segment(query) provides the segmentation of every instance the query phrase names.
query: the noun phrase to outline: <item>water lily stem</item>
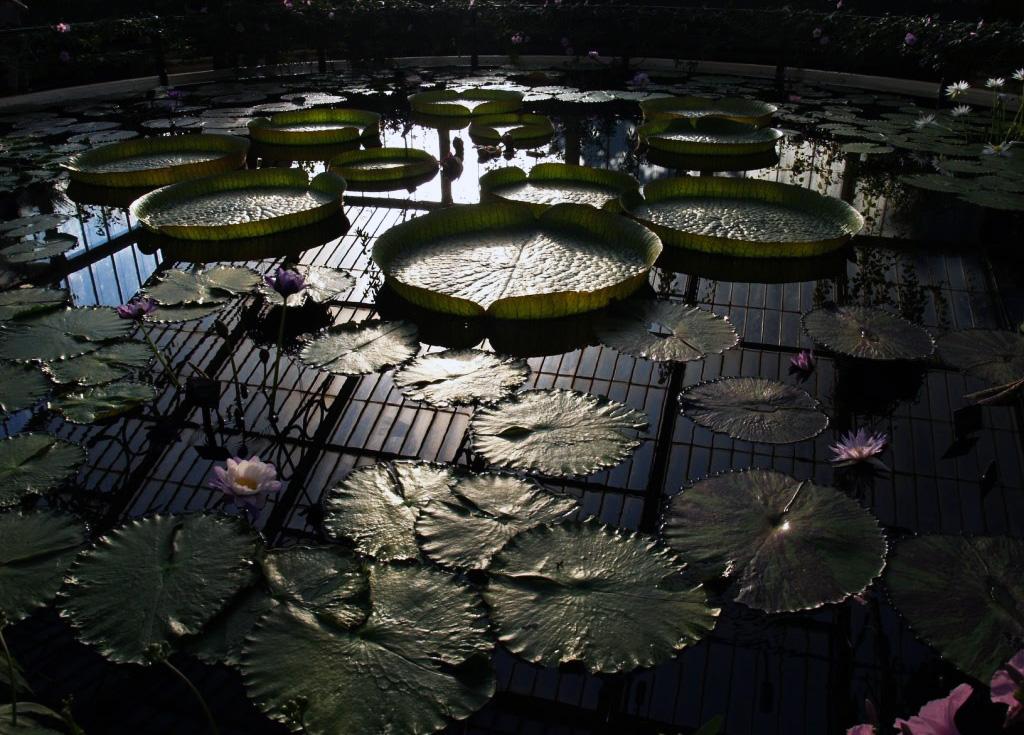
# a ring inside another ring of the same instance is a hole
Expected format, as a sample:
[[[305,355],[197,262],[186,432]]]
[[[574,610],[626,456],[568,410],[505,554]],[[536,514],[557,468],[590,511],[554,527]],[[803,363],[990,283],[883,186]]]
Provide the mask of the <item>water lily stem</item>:
[[[7,661],[9,679],[11,691],[11,719],[12,727],[16,728],[18,724],[17,715],[17,706],[18,698],[16,673],[14,660],[3,635],[3,626],[0,624],[0,644]]]
[[[279,327],[274,370],[274,378],[271,405],[271,412],[274,413],[276,406],[276,394],[279,384],[280,364],[283,347],[285,331],[285,322],[287,310],[287,305],[282,305]]]
[[[149,332],[146,328],[143,322],[139,321],[139,327],[155,355],[162,365],[165,372],[172,381],[176,388],[181,389],[182,386],[178,377],[172,369],[169,363],[160,349],[153,340]]]
[[[212,735],[219,735],[219,730],[211,712],[208,707],[204,697],[192,683],[187,676],[171,663],[168,659],[164,658],[161,662],[174,673],[189,689],[198,701],[207,719]]]

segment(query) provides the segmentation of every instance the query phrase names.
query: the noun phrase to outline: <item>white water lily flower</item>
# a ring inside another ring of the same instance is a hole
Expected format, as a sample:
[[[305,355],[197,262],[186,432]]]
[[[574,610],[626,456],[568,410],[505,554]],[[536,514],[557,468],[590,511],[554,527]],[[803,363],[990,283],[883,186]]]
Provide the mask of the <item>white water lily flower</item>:
[[[1014,71],[1012,78],[1017,81],[1024,81],[1024,66]]]
[[[278,479],[277,470],[273,464],[261,460],[255,455],[249,459],[233,458],[226,459],[226,467],[215,467],[213,471],[214,479],[210,481],[210,487],[220,490],[226,495],[232,498],[238,506],[260,506],[268,493],[278,492],[282,484]]]
[[[954,117],[960,117],[966,115],[970,113],[972,109],[969,105],[959,105],[951,109],[951,115]]]
[[[991,89],[1000,89],[1004,86],[1005,82],[1005,78],[990,78],[986,80],[985,86]]]
[[[1010,148],[1013,144],[1012,140],[1011,142],[1005,143],[986,144],[982,149],[982,153],[986,155],[1006,156],[1009,155]]]
[[[914,126],[916,130],[921,130],[935,122],[936,118],[935,114],[925,114],[913,122]]]
[[[965,93],[971,87],[967,81],[960,81],[947,86],[945,91],[947,96],[952,99],[956,99]]]

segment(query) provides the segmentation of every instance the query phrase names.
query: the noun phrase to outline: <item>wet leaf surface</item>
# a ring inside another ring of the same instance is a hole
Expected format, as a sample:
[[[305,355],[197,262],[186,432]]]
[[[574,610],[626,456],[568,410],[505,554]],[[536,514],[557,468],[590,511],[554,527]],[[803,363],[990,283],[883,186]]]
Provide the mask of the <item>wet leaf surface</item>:
[[[17,434],[0,441],[0,508],[18,504],[24,495],[45,493],[55,488],[73,476],[86,459],[86,452],[82,447],[47,434]]]
[[[864,359],[883,360],[918,360],[930,356],[934,350],[934,340],[923,328],[901,317],[881,309],[869,307],[829,305],[806,313],[802,320],[805,331],[815,342],[841,354]]]
[[[16,623],[29,615],[32,611],[49,603],[55,596],[63,583],[65,573],[86,538],[86,528],[69,515],[46,512],[23,513],[12,512],[0,515],[0,612],[8,623]]]
[[[491,404],[509,397],[527,380],[530,371],[526,361],[479,350],[465,349],[425,354],[395,372],[394,383],[408,399],[429,403],[437,408],[455,405]]]
[[[375,372],[401,364],[414,357],[419,349],[416,326],[406,321],[386,322],[369,320],[362,322],[352,322],[331,328],[319,334],[303,347],[299,356],[302,361],[312,367],[336,374],[347,375],[361,375]]]

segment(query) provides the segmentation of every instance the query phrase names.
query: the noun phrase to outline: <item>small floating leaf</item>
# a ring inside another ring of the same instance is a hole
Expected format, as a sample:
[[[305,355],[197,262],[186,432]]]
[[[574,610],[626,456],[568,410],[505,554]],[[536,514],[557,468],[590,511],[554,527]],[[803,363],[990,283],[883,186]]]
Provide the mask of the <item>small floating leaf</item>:
[[[75,474],[78,468],[86,459],[86,452],[82,447],[46,434],[18,434],[0,441],[0,509],[19,503],[22,497],[29,494],[43,494],[55,488]]]
[[[209,270],[188,272],[176,269],[169,270],[160,275],[156,284],[143,289],[144,293],[163,305],[200,304],[219,304],[228,301],[235,296],[252,290],[260,281],[259,275],[250,268],[231,266],[220,266]]]
[[[154,357],[151,349],[145,342],[127,341],[104,345],[95,351],[70,360],[52,361],[45,366],[46,371],[55,382],[62,384],[74,384],[84,386],[96,386],[126,377],[133,370],[146,368]]]
[[[337,546],[327,547],[294,547],[269,551],[263,558],[263,569],[272,594],[277,599],[313,610],[322,618],[329,618],[334,624],[344,627],[353,627],[366,621],[369,610],[369,580],[362,566],[350,552]]]
[[[820,409],[820,404],[804,390],[782,383],[761,378],[723,378],[687,388],[679,395],[682,413],[701,426],[743,441],[783,444],[801,441],[817,436],[828,426],[828,418]]]
[[[299,306],[308,298],[316,304],[325,304],[335,302],[350,291],[355,284],[355,280],[346,270],[316,266],[296,268],[304,277],[306,286],[302,291],[289,297],[288,306]],[[269,303],[280,306],[284,304],[284,298],[264,283],[259,288],[260,293]]]
[[[580,661],[592,672],[624,672],[669,661],[679,650],[702,639],[713,629],[719,610],[708,606],[703,589],[682,589],[676,579],[685,566],[651,537],[619,531],[591,522],[538,527],[518,534],[492,559],[489,584],[484,593],[501,642],[512,652],[545,667]]]
[[[507,398],[527,380],[530,370],[526,361],[474,349],[453,349],[442,352],[422,355],[395,373],[394,382],[407,398],[440,407],[455,405],[490,404]]]
[[[50,602],[63,584],[65,573],[85,540],[85,527],[69,516],[46,512],[24,513],[0,513],[0,614],[7,623],[16,623],[29,615],[33,610]]]
[[[25,320],[7,323],[5,330],[0,330],[0,358],[10,360],[26,362],[37,360],[48,361],[73,358],[96,350],[104,343],[125,337],[131,328],[131,322],[119,318],[113,309],[98,307],[64,309]]]
[[[967,329],[946,333],[936,343],[943,362],[994,385],[1006,385],[1024,377],[1024,335],[1011,331],[982,329]]]
[[[0,413],[12,413],[32,406],[48,394],[51,384],[37,367],[0,363]]]
[[[19,288],[0,292],[0,322],[16,318],[29,316],[34,313],[50,310],[64,305],[68,299],[68,291],[46,288]]]
[[[883,568],[886,543],[876,520],[854,500],[838,490],[798,480],[778,472],[754,469],[718,475],[698,482],[671,499],[664,521],[665,541],[705,579],[728,576],[736,601],[770,613],[809,609],[843,600],[865,589]]]
[[[934,341],[929,333],[921,327],[899,316],[877,308],[854,306],[840,306],[832,304],[805,313],[802,320],[805,331],[815,342],[841,354],[864,359],[885,360],[912,360],[923,359],[931,355],[934,350]]]
[[[86,424],[121,415],[155,399],[157,394],[155,388],[149,384],[122,380],[92,387],[58,396],[50,402],[49,407],[58,412],[68,421],[81,424]]]
[[[625,302],[597,320],[594,331],[602,343],[620,352],[654,361],[689,361],[701,359],[710,354],[719,354],[737,345],[739,338],[727,318],[720,317],[707,310],[663,300]]]
[[[531,390],[520,394],[516,398],[476,412],[470,424],[474,451],[480,452],[490,464],[556,476],[587,475],[618,463],[627,458],[638,444],[636,432],[647,427],[647,415],[621,403],[570,390]]]
[[[0,252],[0,257],[12,264],[22,264],[51,258],[62,254],[77,246],[79,240],[71,235],[58,235],[42,240],[28,239],[22,240],[15,244],[3,248]]]
[[[416,325],[406,321],[384,322],[377,320],[368,320],[360,323],[351,322],[325,330],[318,335],[303,348],[299,357],[307,365],[336,374],[347,375],[358,375],[372,373],[401,364],[415,356],[419,348]]]

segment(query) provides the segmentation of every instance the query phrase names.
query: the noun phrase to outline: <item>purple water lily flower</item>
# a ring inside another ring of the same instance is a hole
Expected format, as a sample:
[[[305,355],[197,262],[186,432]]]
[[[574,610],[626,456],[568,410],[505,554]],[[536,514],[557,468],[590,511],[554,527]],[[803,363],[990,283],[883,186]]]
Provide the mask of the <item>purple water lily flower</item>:
[[[588,53],[588,57],[592,59],[599,59],[600,53],[596,50],[590,50]]]
[[[291,295],[298,293],[304,289],[306,285],[304,277],[296,271],[289,269],[278,267],[275,274],[263,276],[266,284],[283,297],[286,298]]]
[[[58,22],[53,28],[59,33],[66,33],[70,32],[71,28],[70,24],[63,22]]]
[[[644,89],[649,85],[650,81],[649,75],[639,70],[633,77],[627,85],[639,89]]]
[[[963,735],[956,725],[955,718],[958,711],[969,698],[974,691],[970,684],[961,684],[952,691],[947,697],[926,703],[917,714],[908,720],[898,719],[894,722],[897,731],[906,735]]]
[[[996,671],[990,682],[990,696],[993,703],[1008,705],[1004,728],[1019,720],[1024,712],[1024,648],[1010,659],[1004,667]]]
[[[916,45],[918,40],[917,36],[913,33],[908,31],[904,37],[904,41],[905,45],[913,47],[912,46]]]
[[[70,63],[72,59],[71,55],[68,51],[62,50],[58,55],[59,61],[63,63]]]
[[[211,488],[219,490],[232,499],[237,507],[253,510],[260,510],[269,494],[278,492],[282,486],[275,467],[272,463],[263,461],[255,455],[248,459],[238,458],[228,458],[225,468],[218,466],[213,469],[213,479],[208,483]]]
[[[815,369],[816,361],[811,350],[804,349],[790,359],[790,372],[796,372],[800,373],[805,377],[810,375]]]
[[[146,297],[133,299],[127,303],[116,307],[116,312],[120,318],[140,321],[147,315],[153,312],[158,306],[156,300]]]
[[[855,432],[851,431],[841,436],[839,440],[830,447],[834,455],[831,461],[838,467],[846,466],[866,462],[877,465],[883,464],[875,458],[883,452],[889,442],[886,434],[871,432],[864,428],[860,428]]]

